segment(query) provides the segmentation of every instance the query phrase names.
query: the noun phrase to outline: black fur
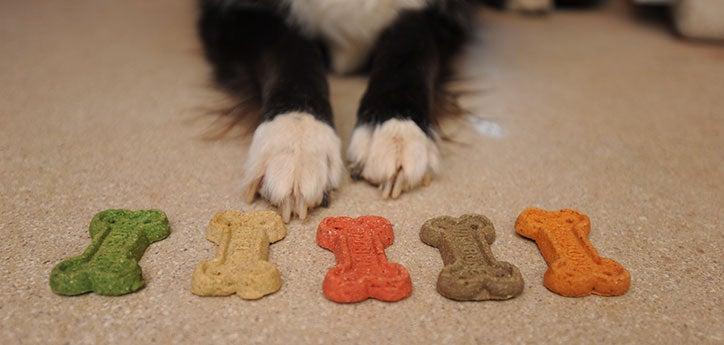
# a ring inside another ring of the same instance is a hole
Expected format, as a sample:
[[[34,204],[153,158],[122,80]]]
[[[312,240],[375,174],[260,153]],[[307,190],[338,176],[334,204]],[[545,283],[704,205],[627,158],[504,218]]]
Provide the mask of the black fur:
[[[358,125],[371,124],[379,124],[392,118],[411,119],[430,136],[435,122],[433,117],[437,93],[443,92],[442,85],[449,73],[449,62],[467,38],[470,9],[464,1],[448,1],[421,11],[408,11],[401,13],[398,19],[386,30],[382,33],[371,55],[371,63],[370,82],[361,102],[358,112]]]
[[[291,111],[303,111],[313,114],[317,119],[332,125],[332,112],[330,107],[328,86],[325,75],[325,49],[322,37],[306,37],[289,24],[287,11],[280,0],[200,0],[199,32],[208,58],[212,65],[217,82],[243,102],[252,102],[259,105],[261,121],[273,119],[276,115]],[[393,117],[411,119],[424,131],[431,136],[434,123],[433,112],[447,74],[449,61],[465,40],[471,11],[466,0],[435,0],[424,10],[405,11],[382,33],[370,55],[369,67],[370,81],[358,111],[358,124],[379,124]]]
[[[281,9],[278,4],[268,1],[240,0],[228,5],[229,1],[203,0],[201,4],[201,14],[199,22],[199,30],[206,54],[214,69],[215,78],[219,84],[243,100],[250,99],[259,104],[262,120],[272,120],[276,115],[292,111],[303,111],[314,115],[317,119],[332,125],[332,114],[326,77],[323,54],[320,44],[304,36],[286,24]]]

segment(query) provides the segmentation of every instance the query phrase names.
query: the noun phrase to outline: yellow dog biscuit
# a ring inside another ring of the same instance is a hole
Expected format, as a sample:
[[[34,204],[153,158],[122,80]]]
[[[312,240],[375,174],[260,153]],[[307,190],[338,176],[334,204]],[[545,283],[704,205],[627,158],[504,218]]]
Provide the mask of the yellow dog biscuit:
[[[277,291],[282,287],[281,275],[278,269],[268,261],[269,245],[284,238],[287,231],[284,223],[279,215],[272,211],[262,211],[246,213],[242,213],[235,211],[224,211],[216,214],[210,222],[207,231],[207,239],[219,245],[216,257],[211,260],[201,262],[193,273],[192,282],[192,293],[201,296],[227,296],[235,293],[243,299],[257,299]]]

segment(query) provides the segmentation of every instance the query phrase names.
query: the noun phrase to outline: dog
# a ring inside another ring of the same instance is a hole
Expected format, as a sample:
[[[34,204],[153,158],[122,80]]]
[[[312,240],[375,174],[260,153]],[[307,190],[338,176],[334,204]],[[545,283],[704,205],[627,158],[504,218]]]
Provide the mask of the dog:
[[[440,167],[439,139],[437,118],[445,93],[444,83],[450,76],[450,62],[462,48],[470,35],[474,5],[465,0],[200,0],[198,29],[206,58],[211,64],[216,83],[237,99],[240,118],[258,115],[243,172],[243,185],[249,202],[259,195],[277,207],[286,223],[295,216],[303,220],[311,209],[329,203],[329,192],[339,186],[345,171],[340,140],[334,129],[326,72],[330,70],[342,74],[365,72],[369,73],[369,84],[359,104],[356,123],[346,155],[353,178],[363,179],[381,189],[383,198],[397,198],[402,193],[428,183]]]
[[[509,10],[532,15],[544,15],[551,12],[557,8],[584,8],[597,6],[597,5],[604,0],[482,0],[481,2],[487,5],[500,9]]]

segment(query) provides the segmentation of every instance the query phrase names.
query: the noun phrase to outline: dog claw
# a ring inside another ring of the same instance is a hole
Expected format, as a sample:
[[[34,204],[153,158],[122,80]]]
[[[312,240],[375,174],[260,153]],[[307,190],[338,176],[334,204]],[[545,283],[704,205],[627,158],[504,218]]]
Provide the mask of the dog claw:
[[[401,169],[397,169],[399,170],[389,179],[385,181],[379,186],[382,191],[382,199],[397,199],[401,194],[403,190],[403,178],[401,173]]]
[[[391,195],[392,199],[397,199],[400,195],[402,193],[403,187],[403,179],[401,175],[399,170],[393,178],[393,182],[394,184],[392,189],[392,193]]]
[[[247,203],[252,203],[254,200],[259,189],[261,184],[262,178],[259,178],[254,181],[246,188],[245,199]]]
[[[285,198],[281,203],[279,206],[279,210],[283,219],[285,223],[289,222],[291,218],[292,209],[291,204],[291,199],[289,198]]]
[[[322,200],[320,205],[324,208],[328,208],[329,206],[329,194],[328,192],[324,192]]]
[[[357,181],[363,178],[362,175],[363,166],[359,164],[352,164],[348,167],[350,174],[350,176],[353,181]]]
[[[380,189],[382,190],[382,194],[381,195],[384,200],[388,199],[390,195],[392,183],[389,180],[384,182],[380,185]]]
[[[423,178],[422,182],[422,186],[426,186],[425,187],[430,185],[432,180],[432,176],[430,174],[426,174]]]
[[[295,211],[297,215],[301,221],[305,220],[307,216],[307,207],[303,199],[299,197],[296,201],[296,209]]]

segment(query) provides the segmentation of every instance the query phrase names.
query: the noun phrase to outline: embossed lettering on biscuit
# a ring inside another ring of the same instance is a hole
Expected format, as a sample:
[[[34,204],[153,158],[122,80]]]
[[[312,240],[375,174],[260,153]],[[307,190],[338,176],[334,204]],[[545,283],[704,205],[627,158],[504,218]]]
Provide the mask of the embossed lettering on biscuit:
[[[111,209],[96,214],[92,220],[89,228],[91,243],[81,255],[67,259],[55,266],[50,275],[50,285],[53,292],[63,295],[77,295],[89,292],[94,292],[101,295],[121,295],[136,291],[144,286],[141,268],[138,262],[148,246],[152,243],[166,238],[171,233],[166,215],[162,212],[157,210],[132,211]]]
[[[320,223],[317,233],[317,243],[322,247],[331,251],[335,254],[337,264],[327,272],[323,284],[323,293],[330,300],[341,303],[349,303],[358,302],[371,298],[389,302],[401,300],[409,296],[412,291],[412,283],[408,272],[402,265],[388,262],[384,249],[393,243],[393,232],[391,223],[383,217],[371,216],[364,216],[359,218],[341,217],[327,217]]]
[[[561,295],[571,297],[578,297],[593,294],[605,296],[615,296],[625,294],[630,287],[630,274],[622,265],[610,259],[600,257],[588,238],[590,230],[590,221],[587,216],[574,210],[566,209],[558,211],[550,211],[534,208],[530,208],[523,211],[518,218],[515,225],[517,233],[525,237],[535,240],[541,253],[549,267],[544,276],[544,285],[550,290]]]
[[[282,284],[281,275],[277,267],[268,262],[269,245],[280,240],[286,236],[286,227],[280,216],[272,211],[263,211],[244,213],[233,211],[224,211],[216,214],[209,223],[207,231],[207,239],[219,245],[215,259],[201,262],[193,273],[192,282],[192,293],[201,296],[226,296],[235,294],[244,299],[258,299],[279,290]]]
[[[497,300],[508,299],[519,295],[523,290],[524,284],[522,276],[518,268],[507,262],[499,261],[493,256],[490,246],[495,241],[495,232],[492,222],[482,215],[468,214],[458,218],[443,216],[428,220],[423,224],[420,234],[421,240],[428,245],[438,248],[443,259],[444,267],[438,276],[437,289],[440,294],[450,299],[464,301]]]

